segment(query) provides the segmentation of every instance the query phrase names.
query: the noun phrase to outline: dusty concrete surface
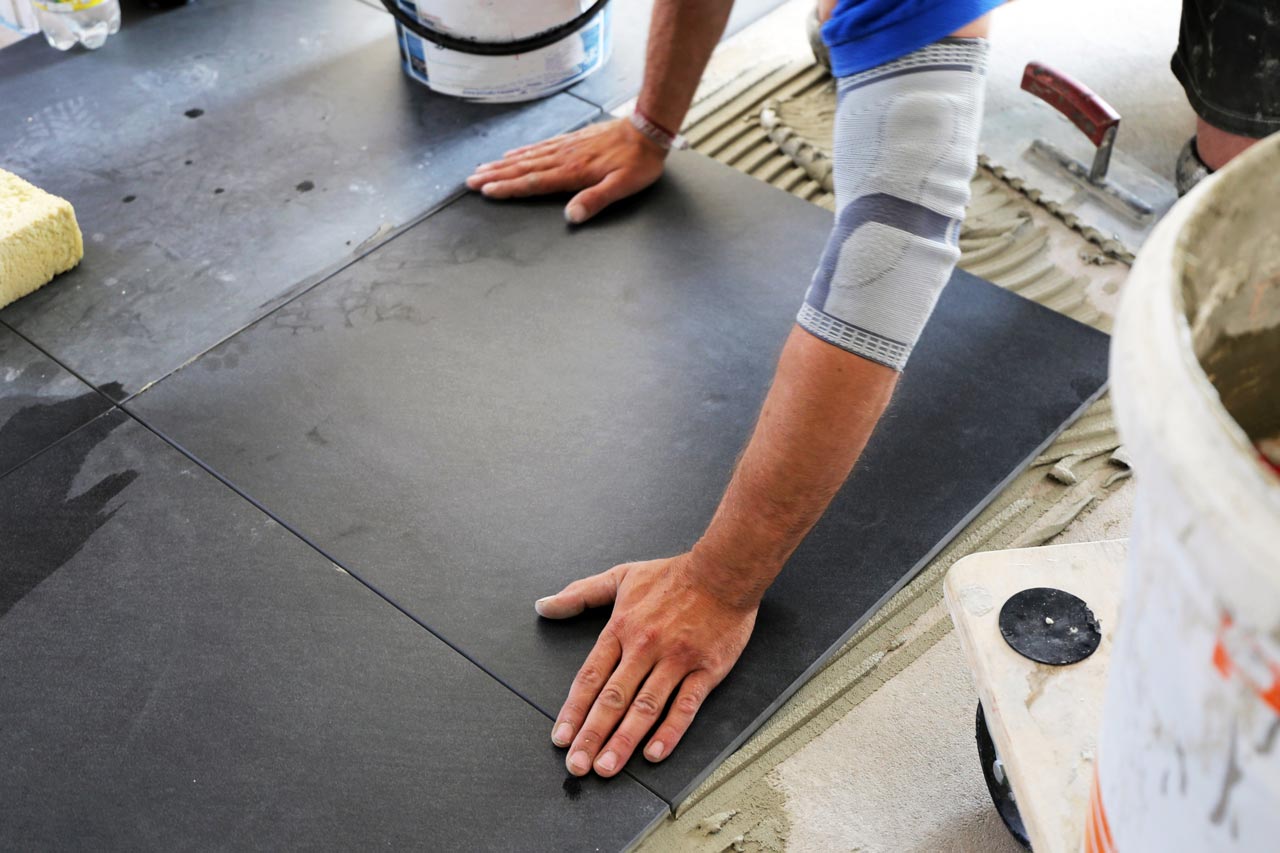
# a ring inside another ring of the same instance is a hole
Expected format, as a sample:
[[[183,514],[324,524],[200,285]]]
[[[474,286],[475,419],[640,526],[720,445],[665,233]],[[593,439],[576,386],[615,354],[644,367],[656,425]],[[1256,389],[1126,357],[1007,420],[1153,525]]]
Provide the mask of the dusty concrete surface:
[[[1128,537],[1133,508],[1135,489],[1134,482],[1130,480],[1111,492],[1089,513],[1079,518],[1054,540],[1054,544],[1064,544],[1080,542],[1095,542]]]
[[[864,853],[970,851],[1013,853],[1020,850],[1003,826],[991,805],[978,765],[974,739],[975,692],[954,631],[950,633],[853,711],[781,764],[765,780],[783,793],[790,829],[788,851],[860,851]]]

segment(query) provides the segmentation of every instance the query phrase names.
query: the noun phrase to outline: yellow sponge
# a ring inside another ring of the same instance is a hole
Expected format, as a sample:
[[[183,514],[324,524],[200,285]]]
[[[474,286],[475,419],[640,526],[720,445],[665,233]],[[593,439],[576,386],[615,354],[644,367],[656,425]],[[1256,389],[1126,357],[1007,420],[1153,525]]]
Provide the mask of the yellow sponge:
[[[83,257],[83,240],[71,204],[34,186],[13,174],[0,169],[0,308],[48,283],[57,274],[73,268]]]

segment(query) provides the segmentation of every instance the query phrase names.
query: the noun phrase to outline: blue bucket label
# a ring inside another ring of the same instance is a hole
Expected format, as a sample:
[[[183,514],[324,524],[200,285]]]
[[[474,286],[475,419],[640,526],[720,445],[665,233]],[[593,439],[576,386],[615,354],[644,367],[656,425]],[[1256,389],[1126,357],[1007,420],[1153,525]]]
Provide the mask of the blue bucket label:
[[[612,6],[607,6],[581,29],[561,41],[529,53],[510,56],[486,56],[453,51],[428,42],[397,24],[397,34],[403,69],[410,78],[444,94],[481,101],[524,101],[546,96],[574,84],[597,70],[608,58],[612,44]],[[407,13],[416,15],[416,5],[408,0],[397,0],[398,5]]]

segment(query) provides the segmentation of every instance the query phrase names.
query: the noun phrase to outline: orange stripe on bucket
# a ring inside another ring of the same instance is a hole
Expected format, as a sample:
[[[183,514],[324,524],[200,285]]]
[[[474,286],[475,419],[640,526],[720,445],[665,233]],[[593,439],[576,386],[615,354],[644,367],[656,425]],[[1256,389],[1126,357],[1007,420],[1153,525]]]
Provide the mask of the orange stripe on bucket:
[[[1096,765],[1091,792],[1088,813],[1086,818],[1083,849],[1085,853],[1116,853],[1116,849],[1102,801],[1100,786]]]
[[[1273,676],[1273,681],[1269,688],[1259,693],[1260,698],[1277,713],[1280,714],[1280,667],[1271,664],[1270,668]]]
[[[1233,669],[1231,660],[1224,643],[1224,634],[1230,629],[1232,622],[1230,615],[1224,613],[1222,618],[1212,655],[1212,661],[1213,665],[1223,678],[1229,678]]]
[[[1233,660],[1226,641],[1234,623],[1231,616],[1224,612],[1220,624],[1212,654],[1212,664],[1224,679],[1228,679],[1237,673],[1245,685],[1276,713],[1280,715],[1280,664],[1265,659],[1262,649],[1254,642],[1249,642],[1245,654],[1252,656],[1264,665],[1270,676],[1270,683],[1265,685],[1250,677]]]

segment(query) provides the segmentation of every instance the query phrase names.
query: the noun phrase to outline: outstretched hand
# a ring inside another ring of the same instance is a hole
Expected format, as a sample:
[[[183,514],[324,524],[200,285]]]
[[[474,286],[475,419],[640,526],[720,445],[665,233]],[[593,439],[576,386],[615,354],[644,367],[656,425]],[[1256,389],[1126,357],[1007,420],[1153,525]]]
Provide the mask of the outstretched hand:
[[[585,222],[610,204],[635,193],[654,183],[662,175],[666,152],[661,146],[638,131],[624,118],[596,124],[535,144],[508,151],[501,160],[480,165],[467,180],[467,186],[491,198],[500,199],[565,192],[576,192],[565,208],[566,219],[575,225]]]
[[[620,565],[605,572],[572,583],[561,592],[536,602],[537,613],[549,619],[573,618],[588,608],[614,604],[612,615],[576,678],[554,725],[552,739],[557,746],[569,748],[566,762],[569,772],[580,777],[592,769],[605,778],[621,771],[675,694],[668,713],[643,750],[646,759],[656,762],[671,754],[709,693],[723,680],[738,659],[753,630],[759,603],[744,606],[727,602],[702,583],[691,553],[672,558]]]

